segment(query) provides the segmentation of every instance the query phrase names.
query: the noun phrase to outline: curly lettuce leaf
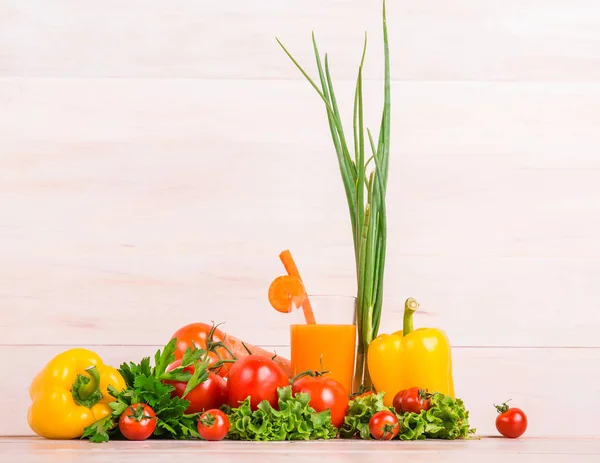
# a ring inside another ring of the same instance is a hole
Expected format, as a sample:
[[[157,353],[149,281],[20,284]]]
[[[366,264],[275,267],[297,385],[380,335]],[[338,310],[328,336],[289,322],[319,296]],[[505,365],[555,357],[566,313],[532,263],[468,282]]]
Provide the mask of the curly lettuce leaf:
[[[358,434],[363,439],[371,439],[369,427],[369,422],[371,418],[376,412],[384,410],[394,410],[384,405],[383,398],[385,394],[384,391],[376,394],[369,394],[357,397],[349,402],[349,409],[343,425],[340,431],[340,437],[347,438],[352,438]]]
[[[306,394],[298,394],[293,396],[291,386],[278,389],[278,396],[279,410],[275,410],[267,401],[261,402],[253,413],[250,407],[250,402],[248,398],[236,408],[224,407],[230,421],[230,429],[227,438],[233,440],[270,441],[297,440],[331,439],[337,436],[337,430],[331,423],[329,410],[318,413],[308,405],[310,397]]]
[[[469,417],[469,413],[466,409],[462,400],[458,398],[454,399],[452,397],[437,393],[432,396],[431,408],[426,412],[424,417],[426,425],[430,428],[426,429],[427,437],[441,439],[449,439],[466,438],[477,431],[471,428],[468,421]]]
[[[475,429],[470,428],[468,420],[469,416],[469,412],[465,409],[463,401],[440,393],[433,393],[431,400],[431,405],[428,411],[422,411],[418,414],[414,413],[409,413],[399,416],[399,420],[401,424],[401,429],[398,437],[402,440],[418,440],[427,438],[451,440],[461,438],[468,438],[470,434],[475,433]]]
[[[455,399],[440,393],[433,393],[431,400],[431,405],[428,411],[422,411],[418,414],[414,413],[396,414],[398,418],[401,428],[397,438],[401,440],[422,440],[427,438],[442,439],[450,439],[467,438],[476,431],[470,428],[468,421],[469,413],[465,408],[462,399]],[[395,413],[394,408],[385,406],[383,402],[384,392],[357,397],[349,402],[349,410],[340,433],[340,437],[349,438],[359,435],[363,439],[371,439],[369,424],[370,419],[377,411],[388,410]]]

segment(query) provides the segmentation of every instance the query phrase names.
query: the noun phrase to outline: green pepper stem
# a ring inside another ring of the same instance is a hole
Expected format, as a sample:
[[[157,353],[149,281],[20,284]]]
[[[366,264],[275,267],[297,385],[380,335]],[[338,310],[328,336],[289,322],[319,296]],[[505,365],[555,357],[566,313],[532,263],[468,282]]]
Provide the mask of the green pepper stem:
[[[405,336],[413,331],[413,316],[414,312],[418,309],[419,303],[413,298],[408,298],[405,303],[404,317],[403,322],[403,336]]]
[[[77,391],[78,397],[84,400],[89,399],[98,389],[100,381],[100,375],[95,365],[86,369],[85,372],[90,376],[90,380],[87,384],[83,384],[79,387]]]

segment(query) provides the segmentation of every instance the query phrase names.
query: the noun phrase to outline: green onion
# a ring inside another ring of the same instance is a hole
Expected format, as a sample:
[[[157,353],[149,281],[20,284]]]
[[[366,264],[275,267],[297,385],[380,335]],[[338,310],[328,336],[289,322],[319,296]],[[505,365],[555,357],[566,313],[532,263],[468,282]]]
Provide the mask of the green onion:
[[[343,128],[329,67],[327,54],[322,64],[314,34],[312,39],[320,85],[318,86],[278,39],[279,45],[317,92],[323,101],[345,191],[350,214],[356,266],[357,287],[356,308],[356,320],[358,335],[358,346],[354,387],[357,392],[361,385],[367,387],[371,386],[366,355],[370,343],[378,334],[383,301],[383,288],[387,234],[386,207],[386,193],[388,174],[390,139],[390,82],[389,53],[385,1],[383,1],[383,34],[385,67],[384,102],[377,147],[368,128],[365,133],[363,114],[363,86],[362,73],[367,45],[366,33],[354,94],[353,123],[353,139],[354,157],[350,152]],[[371,155],[365,160],[365,137],[369,140]],[[375,167],[367,171],[372,160]]]

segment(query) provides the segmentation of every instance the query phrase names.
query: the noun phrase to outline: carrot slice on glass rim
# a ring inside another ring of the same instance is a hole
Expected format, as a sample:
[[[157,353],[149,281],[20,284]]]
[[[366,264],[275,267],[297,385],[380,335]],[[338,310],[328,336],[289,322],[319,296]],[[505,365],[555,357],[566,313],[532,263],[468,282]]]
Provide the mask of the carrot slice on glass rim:
[[[307,297],[307,294],[304,285],[301,280],[293,276],[285,275],[276,278],[271,284],[268,291],[268,299],[273,308],[282,313],[290,313],[295,305],[296,308],[301,307]]]

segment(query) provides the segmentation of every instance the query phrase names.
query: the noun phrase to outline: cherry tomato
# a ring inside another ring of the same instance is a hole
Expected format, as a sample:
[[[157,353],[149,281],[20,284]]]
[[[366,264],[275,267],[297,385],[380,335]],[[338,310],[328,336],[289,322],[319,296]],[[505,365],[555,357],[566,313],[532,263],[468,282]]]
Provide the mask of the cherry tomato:
[[[240,403],[250,397],[252,410],[256,410],[258,404],[264,400],[267,400],[273,408],[278,409],[278,388],[284,387],[289,385],[289,381],[288,377],[282,368],[273,360],[263,357],[255,355],[250,355],[233,363],[230,369],[228,377],[229,405],[233,408],[238,407]]]
[[[208,378],[193,389],[184,398],[183,396],[188,383],[181,381],[166,380],[162,382],[172,385],[175,389],[171,395],[183,398],[191,403],[185,412],[189,414],[196,413],[219,407],[227,402],[228,398],[227,389],[227,384],[223,378],[210,371]],[[168,366],[166,370],[168,372],[180,366],[182,361],[181,359],[175,361]],[[194,372],[194,366],[190,365],[183,370],[193,374]]]
[[[129,440],[134,440],[138,441],[145,440],[152,435],[156,427],[157,423],[156,415],[152,408],[145,404],[136,404],[128,407],[121,415],[119,419],[119,428],[124,437]]]
[[[292,391],[294,394],[301,393],[307,393],[310,397],[309,405],[318,412],[326,410],[330,410],[331,420],[333,426],[339,428],[343,423],[348,410],[348,396],[344,387],[338,382],[333,379],[322,376],[303,376],[294,382],[292,386]]]
[[[369,429],[373,438],[380,440],[390,440],[397,436],[400,429],[400,425],[395,414],[388,410],[384,410],[376,413],[372,416],[369,422]]]
[[[393,406],[396,411],[399,415],[403,413],[402,406],[402,400],[404,395],[406,391],[406,389],[404,389],[400,391],[394,396],[393,402]]]
[[[188,348],[195,348],[206,349],[208,336],[213,327],[205,323],[193,323],[182,327],[174,333],[171,339],[177,338],[177,349],[175,353],[176,359],[181,359]],[[222,331],[215,329],[213,335],[213,341],[226,343],[225,339],[225,335]],[[221,367],[217,373],[222,377],[226,377],[230,368],[230,364],[226,363]],[[230,359],[231,357],[225,348],[217,348],[216,351],[223,359]],[[214,352],[209,353],[210,365],[213,365],[218,362],[219,356]]]
[[[421,410],[427,411],[430,407],[430,401],[429,394],[424,390],[418,387],[414,387],[400,391],[394,398],[393,405],[397,413],[401,414],[404,413],[414,413],[419,414]]]
[[[198,423],[198,432],[203,439],[209,441],[218,441],[223,439],[227,434],[230,428],[230,423],[227,416],[223,411],[216,409],[212,409],[203,413],[200,417]]]
[[[499,414],[496,419],[496,429],[504,436],[510,438],[517,438],[524,434],[527,428],[528,422],[526,414],[520,408],[511,408],[505,403],[499,406],[495,406]]]

